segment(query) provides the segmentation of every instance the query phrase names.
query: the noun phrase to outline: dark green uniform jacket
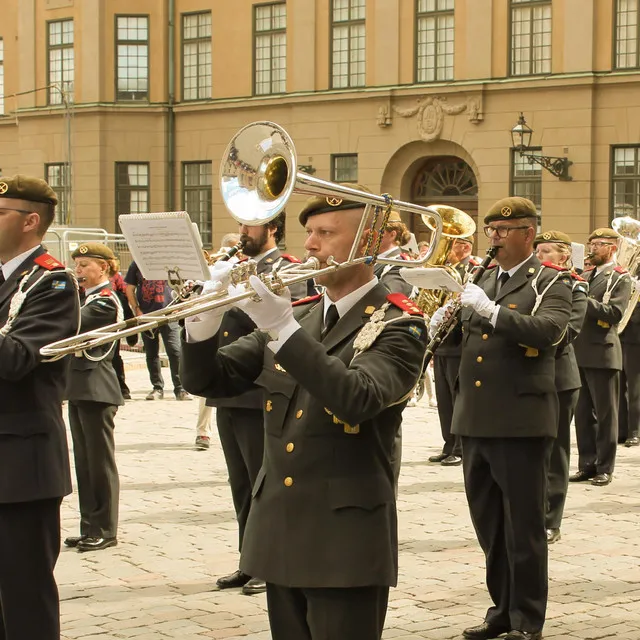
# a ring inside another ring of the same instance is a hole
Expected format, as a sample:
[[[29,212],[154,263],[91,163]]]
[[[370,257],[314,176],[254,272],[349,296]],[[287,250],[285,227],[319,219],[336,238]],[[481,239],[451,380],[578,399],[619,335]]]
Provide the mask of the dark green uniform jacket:
[[[265,459],[255,484],[240,565],[244,572],[279,585],[294,587],[346,587],[395,585],[397,580],[397,522],[392,470],[390,460],[394,437],[406,402],[400,402],[412,389],[420,373],[428,334],[422,317],[406,316],[397,307],[389,307],[385,319],[403,318],[387,325],[372,346],[354,359],[353,340],[372,313],[386,302],[388,291],[379,283],[345,314],[320,342],[323,319],[323,300],[308,308],[298,307],[295,311],[302,328],[294,333],[274,356],[264,333],[257,331],[217,351],[217,338],[194,344],[183,342],[182,368],[185,388],[198,395],[213,397],[236,395],[255,383],[262,388],[265,423]]]
[[[461,317],[463,333],[462,342],[462,357],[458,381],[459,391],[454,410],[452,433],[463,436],[482,437],[510,437],[555,436],[557,431],[557,400],[555,378],[555,364],[556,346],[565,333],[571,312],[571,280],[568,273],[544,266],[533,255],[504,285],[495,297],[497,268],[488,269],[477,284],[500,306],[496,327],[469,308],[464,308]],[[541,270],[537,283],[538,292],[543,292],[553,279],[557,278],[544,295],[535,315],[531,315],[537,297],[531,283]]]

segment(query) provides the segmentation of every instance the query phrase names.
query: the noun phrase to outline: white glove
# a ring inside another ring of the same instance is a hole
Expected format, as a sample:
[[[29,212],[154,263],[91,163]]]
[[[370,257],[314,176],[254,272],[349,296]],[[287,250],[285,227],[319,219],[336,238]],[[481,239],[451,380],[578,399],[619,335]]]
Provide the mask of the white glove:
[[[437,309],[431,318],[429,324],[429,334],[430,338],[433,338],[440,324],[441,324],[445,317],[447,305],[446,305]]]
[[[206,295],[210,293],[217,292],[227,288],[229,284],[231,272],[233,268],[233,264],[230,264],[229,261],[218,260],[215,264],[209,266],[210,279],[204,282],[202,291],[202,295]]]
[[[262,281],[256,276],[252,275],[249,280],[249,287],[261,298],[257,303],[250,298],[243,299],[237,303],[237,307],[243,310],[261,330],[267,331],[273,339],[277,339],[282,331],[287,327],[291,328],[298,325],[294,318],[290,292],[286,287],[282,295],[277,295],[270,291]],[[236,287],[230,287],[229,291],[233,294],[238,292]]]
[[[490,299],[481,287],[472,283],[467,283],[462,293],[460,298],[462,305],[472,307],[480,316],[487,318],[491,318],[495,311],[498,305]]]

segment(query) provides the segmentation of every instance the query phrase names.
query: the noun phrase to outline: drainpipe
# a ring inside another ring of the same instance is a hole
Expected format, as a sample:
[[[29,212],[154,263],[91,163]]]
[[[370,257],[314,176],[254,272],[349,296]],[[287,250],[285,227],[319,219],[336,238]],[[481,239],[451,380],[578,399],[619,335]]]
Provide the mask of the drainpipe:
[[[175,210],[175,182],[174,178],[175,160],[175,115],[174,111],[175,97],[175,0],[167,0],[167,12],[168,16],[167,29],[168,44],[167,48],[168,54],[168,74],[167,78],[168,92],[167,120],[166,125],[166,178],[167,210],[171,211]]]

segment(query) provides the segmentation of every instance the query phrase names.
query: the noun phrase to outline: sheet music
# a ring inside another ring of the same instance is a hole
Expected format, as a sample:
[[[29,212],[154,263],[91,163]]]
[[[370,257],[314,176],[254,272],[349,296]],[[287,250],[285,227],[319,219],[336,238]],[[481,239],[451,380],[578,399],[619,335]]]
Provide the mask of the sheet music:
[[[209,270],[201,248],[199,235],[188,214],[184,211],[140,214],[124,214],[119,216],[120,225],[129,245],[132,255],[144,278],[150,280],[167,280],[169,271],[177,272],[182,279],[205,280],[209,279]]]
[[[449,274],[445,269],[434,267],[428,267],[424,268],[418,267],[413,268],[403,267],[399,271],[402,278],[410,284],[421,289],[439,290],[444,289],[449,291],[458,293],[463,291],[464,287]]]
[[[585,247],[583,244],[573,242],[571,243],[572,251],[572,260],[573,266],[577,269],[581,271],[584,269]]]

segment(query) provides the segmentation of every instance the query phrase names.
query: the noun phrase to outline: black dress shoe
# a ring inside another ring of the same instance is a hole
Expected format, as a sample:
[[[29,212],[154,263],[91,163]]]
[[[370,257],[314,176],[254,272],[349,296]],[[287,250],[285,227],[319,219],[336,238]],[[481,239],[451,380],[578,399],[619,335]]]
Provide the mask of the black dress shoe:
[[[219,589],[237,588],[242,587],[250,581],[251,577],[239,570],[229,575],[220,578],[215,582]]]
[[[77,546],[78,552],[84,552],[101,550],[118,545],[117,544],[117,538],[86,537],[85,539],[78,542]]]
[[[612,475],[607,473],[601,473],[603,474],[598,474],[591,480],[591,484],[595,486],[605,486],[611,483]]]
[[[462,464],[462,457],[455,455],[450,455],[441,461],[441,466],[458,466]]]
[[[551,544],[561,539],[561,533],[559,528],[551,528],[546,530],[546,536],[548,544]]]
[[[504,636],[502,640],[542,640],[542,632],[527,632],[515,630],[511,630],[506,636]]]
[[[65,546],[73,548],[77,547],[80,542],[85,540],[89,536],[85,535],[79,536],[73,536],[67,537],[64,541]]]
[[[245,595],[253,595],[266,592],[266,582],[258,578],[251,578],[242,588],[242,593]]]
[[[569,476],[569,482],[582,482],[593,479],[596,474],[596,471],[590,471],[580,470],[573,475]]]
[[[636,437],[630,437],[629,439],[628,437],[624,443],[625,447],[629,447],[638,446],[640,445],[640,438]]]
[[[477,626],[465,629],[461,635],[468,640],[492,640],[505,633],[511,628],[484,622]]]
[[[443,453],[434,456],[430,456],[428,459],[429,462],[436,463],[440,463],[448,457],[450,455]]]

